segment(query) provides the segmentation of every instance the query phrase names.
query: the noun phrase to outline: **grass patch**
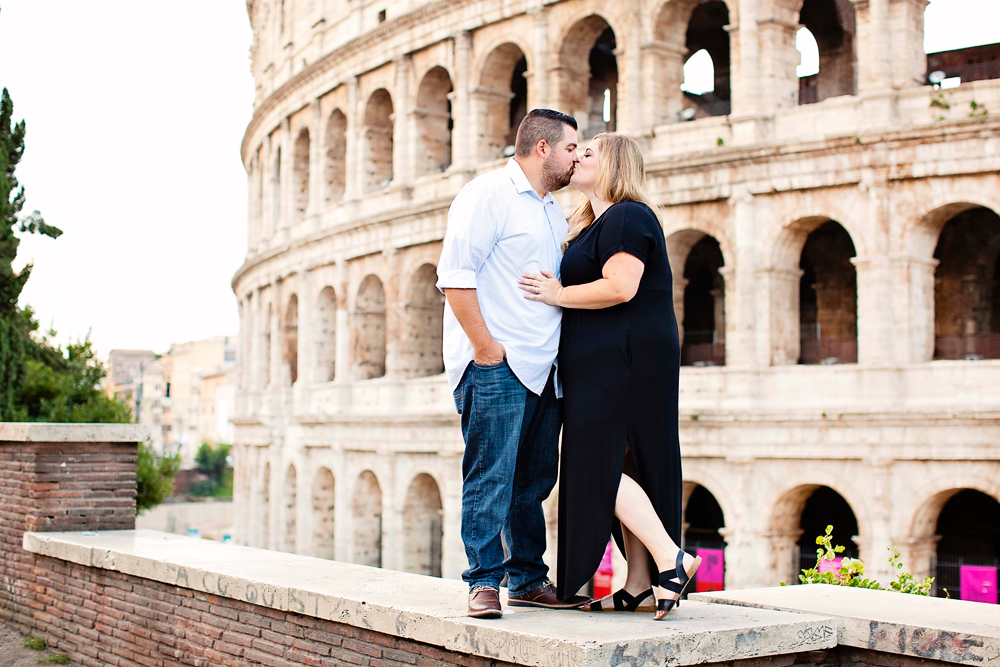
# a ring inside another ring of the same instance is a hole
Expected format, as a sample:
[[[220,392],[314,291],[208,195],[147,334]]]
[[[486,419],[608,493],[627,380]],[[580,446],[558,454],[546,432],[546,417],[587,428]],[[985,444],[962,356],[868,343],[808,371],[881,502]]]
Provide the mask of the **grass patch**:
[[[29,635],[22,639],[22,646],[35,650],[43,650],[47,648],[47,642],[42,638]]]
[[[225,468],[222,474],[220,482],[211,496],[218,498],[233,498],[234,472],[234,468]]]
[[[68,655],[64,653],[54,653],[52,654],[43,654],[36,657],[36,662],[41,663],[69,664],[70,660]]]

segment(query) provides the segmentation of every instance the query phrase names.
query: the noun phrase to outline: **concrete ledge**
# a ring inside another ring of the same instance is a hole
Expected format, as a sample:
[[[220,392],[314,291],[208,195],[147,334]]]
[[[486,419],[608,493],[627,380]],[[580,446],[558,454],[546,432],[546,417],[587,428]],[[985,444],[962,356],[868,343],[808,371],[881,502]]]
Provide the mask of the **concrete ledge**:
[[[134,424],[46,423],[26,423],[0,422],[0,442],[61,443],[65,442],[82,443],[92,442],[99,443],[132,443],[143,442],[149,439],[148,427]]]
[[[969,665],[1000,664],[1000,607],[988,604],[902,594],[888,591],[879,591],[818,584],[699,594],[694,594],[690,598],[711,603],[749,608],[793,611],[835,618],[838,630],[839,644],[876,651]]]
[[[464,615],[468,589],[464,583],[144,530],[97,533],[24,533],[23,546],[29,552],[277,609],[320,618],[438,646],[451,651],[525,665],[564,667],[609,665],[678,666],[725,662],[831,648],[837,645],[836,624],[830,617],[688,601],[664,622],[654,622],[649,614],[590,614],[582,612],[527,609],[508,610],[502,619],[491,621],[470,619]]]

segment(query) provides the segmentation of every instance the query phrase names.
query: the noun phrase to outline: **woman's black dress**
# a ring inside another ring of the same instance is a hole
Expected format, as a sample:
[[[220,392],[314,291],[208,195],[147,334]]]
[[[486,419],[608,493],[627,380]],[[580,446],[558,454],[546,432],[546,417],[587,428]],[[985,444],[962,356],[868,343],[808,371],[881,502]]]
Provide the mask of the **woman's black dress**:
[[[672,279],[663,231],[655,214],[642,203],[627,201],[613,205],[571,243],[560,266],[564,286],[586,284],[602,278],[603,265],[617,252],[627,252],[644,262],[644,271],[635,297],[626,303],[598,310],[564,309],[558,367],[564,391],[564,419],[560,479],[557,581],[558,594],[564,599],[576,593],[596,572],[612,532],[622,548],[620,525],[613,514],[628,443],[641,484],[674,542],[680,543],[682,519],[682,478],[678,431],[678,394],[680,347],[673,305]]]

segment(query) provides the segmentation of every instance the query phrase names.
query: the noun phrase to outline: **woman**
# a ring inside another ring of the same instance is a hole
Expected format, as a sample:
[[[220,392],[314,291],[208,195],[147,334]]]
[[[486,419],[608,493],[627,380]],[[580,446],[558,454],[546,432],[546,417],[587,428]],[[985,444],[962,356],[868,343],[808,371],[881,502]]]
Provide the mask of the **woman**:
[[[618,133],[597,134],[582,156],[570,182],[585,195],[571,218],[561,269],[562,284],[551,273],[525,274],[519,283],[528,298],[564,308],[558,367],[564,390],[564,423],[560,480],[557,586],[560,599],[577,592],[592,576],[600,562],[611,533],[629,560],[628,576],[623,590],[590,605],[589,610],[653,610],[656,586],[654,619],[661,620],[678,602],[701,560],[678,549],[682,519],[682,482],[678,432],[679,341],[673,306],[672,280],[662,228],[647,196],[642,156],[636,142]]]

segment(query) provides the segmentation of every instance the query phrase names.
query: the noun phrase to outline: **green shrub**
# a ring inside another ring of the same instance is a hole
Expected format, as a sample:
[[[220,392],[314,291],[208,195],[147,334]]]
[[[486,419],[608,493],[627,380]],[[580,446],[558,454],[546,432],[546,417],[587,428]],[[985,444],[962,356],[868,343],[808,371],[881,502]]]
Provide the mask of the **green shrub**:
[[[70,660],[68,655],[64,653],[54,653],[52,654],[43,654],[36,657],[36,662],[41,663],[70,664]]]
[[[35,650],[43,650],[47,648],[47,643],[45,639],[28,635],[22,639],[22,646]]]
[[[814,584],[819,583],[879,590],[889,590],[904,593],[928,596],[934,578],[926,578],[922,581],[917,581],[909,572],[903,572],[898,549],[894,547],[889,547],[890,554],[889,559],[890,566],[897,571],[897,579],[884,587],[877,580],[865,578],[865,567],[861,559],[844,558],[838,571],[819,572],[823,560],[834,561],[846,548],[832,543],[832,525],[828,525],[825,534],[816,538],[816,544],[821,547],[817,551],[816,565],[812,568],[802,570],[799,576],[800,582],[804,584]]]
[[[173,478],[180,466],[180,455],[166,456],[158,458],[152,450],[143,443],[139,443],[137,465],[137,486],[136,513],[138,514],[159,504],[173,491]]]
[[[218,486],[218,482],[210,478],[204,478],[193,481],[188,494],[199,497],[210,497],[214,495]]]

